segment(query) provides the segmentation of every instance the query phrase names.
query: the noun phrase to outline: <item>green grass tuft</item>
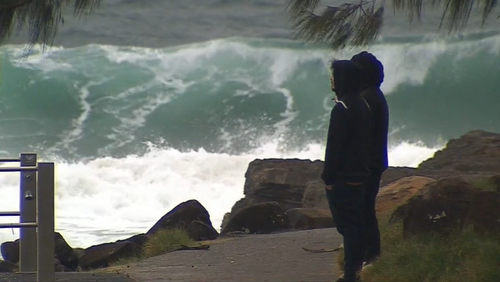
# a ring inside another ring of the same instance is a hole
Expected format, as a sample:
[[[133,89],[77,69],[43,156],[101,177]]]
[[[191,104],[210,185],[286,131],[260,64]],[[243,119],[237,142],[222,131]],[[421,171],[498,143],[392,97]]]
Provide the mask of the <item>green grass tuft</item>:
[[[471,183],[473,187],[475,187],[484,191],[492,191],[496,192],[497,190],[497,188],[495,184],[488,178],[481,178]]]
[[[143,250],[143,255],[145,258],[160,255],[177,249],[181,246],[191,246],[195,245],[195,241],[191,239],[189,235],[185,230],[181,229],[165,229],[157,232],[149,237],[148,241],[145,244]]]
[[[445,282],[468,281],[483,282],[500,281],[500,238],[492,236],[479,236],[470,229],[455,232],[447,239],[431,234],[418,235],[408,240],[402,238],[402,224],[398,223],[390,226],[384,223],[381,227],[382,245],[382,256],[374,263],[373,267],[366,270],[363,274],[363,281],[370,282]]]

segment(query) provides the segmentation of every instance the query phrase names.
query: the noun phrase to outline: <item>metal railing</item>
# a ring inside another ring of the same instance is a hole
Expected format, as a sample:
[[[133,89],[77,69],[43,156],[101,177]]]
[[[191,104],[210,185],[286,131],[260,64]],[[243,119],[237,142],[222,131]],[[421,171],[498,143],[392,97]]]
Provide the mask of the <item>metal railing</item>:
[[[54,231],[55,227],[54,208],[54,197],[55,175],[53,162],[43,162],[37,163],[37,155],[33,153],[22,153],[19,158],[6,158],[0,159],[1,163],[14,162],[20,162],[20,167],[0,167],[0,172],[20,172],[20,212],[14,211],[0,212],[0,216],[20,216],[19,223],[6,223],[0,224],[0,228],[20,228],[19,251],[19,273],[37,273],[37,281],[50,282],[48,281],[55,281],[54,260],[55,255],[54,246]]]

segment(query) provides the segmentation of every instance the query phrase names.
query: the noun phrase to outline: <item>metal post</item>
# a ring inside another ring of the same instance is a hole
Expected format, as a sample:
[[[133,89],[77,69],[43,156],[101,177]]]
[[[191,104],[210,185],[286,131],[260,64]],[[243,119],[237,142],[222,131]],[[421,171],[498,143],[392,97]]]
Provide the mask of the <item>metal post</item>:
[[[0,225],[0,229],[3,228],[10,228],[8,229],[17,228],[21,229],[26,228],[31,228],[35,229],[38,226],[36,222],[31,222],[33,223],[1,223]]]
[[[36,171],[20,171],[20,223],[36,222],[36,215],[37,211],[36,208],[37,198]],[[32,228],[20,228],[20,255],[19,272],[24,273],[30,272],[32,273],[37,271],[36,252],[37,248],[36,229]],[[29,166],[32,167],[36,166],[37,160],[37,155],[33,153],[22,153],[20,156],[20,166],[25,167]]]
[[[38,213],[37,218],[38,228],[38,264],[37,281],[44,282],[55,282],[54,263],[55,252],[54,249],[54,238],[55,220],[54,216],[55,202],[55,176],[54,163],[44,162],[38,164],[38,178],[37,205]]]

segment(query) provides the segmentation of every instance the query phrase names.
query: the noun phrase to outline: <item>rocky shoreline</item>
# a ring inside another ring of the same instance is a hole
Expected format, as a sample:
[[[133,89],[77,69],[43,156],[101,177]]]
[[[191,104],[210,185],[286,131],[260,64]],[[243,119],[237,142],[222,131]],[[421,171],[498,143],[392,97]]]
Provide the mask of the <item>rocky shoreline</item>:
[[[56,232],[54,237],[56,254],[55,269],[60,272],[83,271],[107,267],[117,260],[139,256],[149,237],[159,230],[173,228],[184,228],[195,241],[214,240],[221,237],[233,236],[238,233],[257,234],[266,234],[284,231],[305,230],[335,227],[334,221],[331,217],[320,177],[323,165],[322,161],[315,161],[295,159],[256,159],[250,163],[245,174],[244,197],[235,203],[230,211],[224,217],[220,234],[213,226],[208,212],[201,203],[194,199],[179,204],[161,218],[147,232],[114,242],[96,245],[85,249],[73,248],[67,244],[62,235]],[[459,221],[473,226],[481,232],[500,232],[500,134],[476,130],[449,141],[444,149],[435,153],[433,157],[421,163],[417,168],[401,167],[390,167],[382,177],[382,188],[377,201],[377,212],[394,212],[393,218],[402,219],[405,223],[404,232],[406,237],[419,232],[445,230]],[[17,272],[19,257],[19,241],[1,243],[1,251],[4,261],[0,263],[0,272]],[[477,187],[488,185],[486,191]]]

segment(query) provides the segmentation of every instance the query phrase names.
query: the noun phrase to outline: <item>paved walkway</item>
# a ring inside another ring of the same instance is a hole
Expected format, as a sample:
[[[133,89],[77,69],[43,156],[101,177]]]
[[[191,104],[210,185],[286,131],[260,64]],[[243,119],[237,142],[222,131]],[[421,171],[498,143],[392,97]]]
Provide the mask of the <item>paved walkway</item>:
[[[240,235],[230,238],[222,238],[210,244],[210,250],[178,251],[151,258],[126,266],[122,266],[104,271],[77,273],[56,273],[56,282],[154,282],[166,281],[177,282],[262,282],[266,281],[275,282],[283,281],[290,282],[327,282],[334,281],[338,276],[338,270],[334,258],[335,253],[312,253],[304,251],[302,247],[315,249],[324,248],[336,248],[341,242],[341,238],[335,229],[316,229],[318,230],[300,231],[266,235]],[[0,273],[0,281],[14,282],[19,281],[36,282],[36,274],[24,274]]]
[[[86,272],[78,273],[71,273],[56,273],[56,282],[136,282],[133,280],[128,278],[124,275],[120,275],[111,273],[84,273]],[[36,274],[27,274],[5,273],[0,273],[0,281],[17,282],[36,282],[37,280]]]
[[[314,248],[336,248],[341,242],[341,237],[335,229],[319,229],[315,230],[290,232],[267,235],[241,235],[237,237],[222,239],[212,244],[209,250],[179,251],[147,259],[129,266],[116,273],[129,275],[132,279],[142,282],[164,281],[181,282],[198,282],[249,281],[261,282],[265,281],[308,282],[327,282],[334,281],[338,276],[337,266],[334,262],[334,253],[312,253],[304,251],[301,247]]]

